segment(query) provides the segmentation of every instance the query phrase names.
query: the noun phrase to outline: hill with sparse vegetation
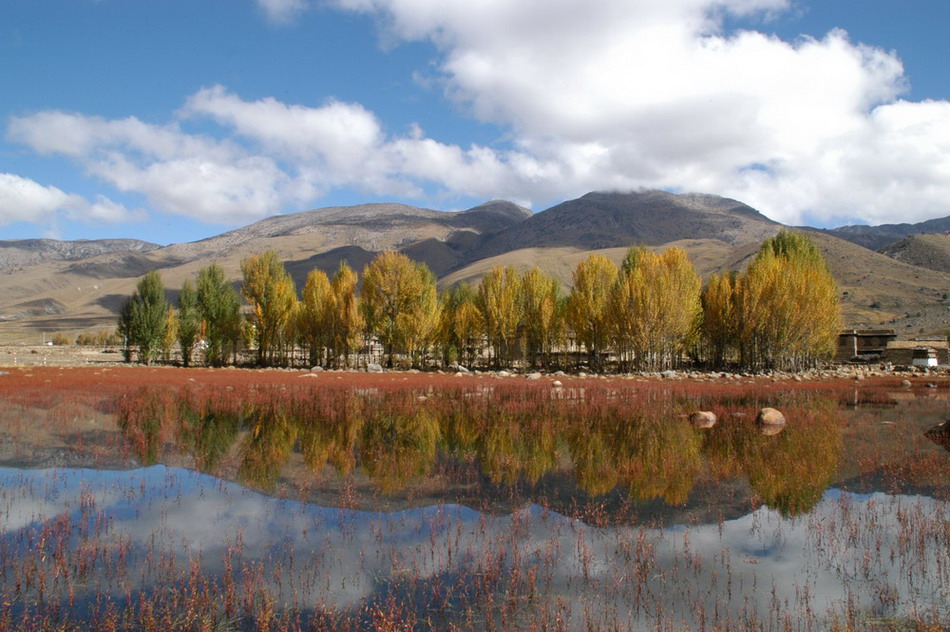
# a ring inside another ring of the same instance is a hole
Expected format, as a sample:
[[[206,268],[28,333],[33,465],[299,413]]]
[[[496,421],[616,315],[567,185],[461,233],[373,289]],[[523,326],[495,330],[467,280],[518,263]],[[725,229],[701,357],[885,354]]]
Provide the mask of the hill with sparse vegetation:
[[[478,282],[494,265],[513,265],[521,270],[537,266],[569,288],[576,263],[596,251],[619,263],[629,246],[642,245],[658,251],[673,244],[684,248],[703,279],[718,271],[744,269],[763,240],[776,234],[783,227],[741,202],[710,195],[642,191],[630,193],[592,193],[536,213],[507,201],[492,201],[464,211],[448,213],[398,204],[376,204],[327,208],[273,217],[203,240],[162,247],[133,240],[65,242],[31,250],[33,254],[0,271],[0,342],[35,341],[45,332],[65,332],[71,335],[113,326],[121,304],[147,270],[159,269],[173,302],[182,283],[211,262],[218,263],[235,283],[241,278],[240,261],[249,255],[271,249],[278,250],[299,291],[309,271],[316,268],[332,274],[343,260],[358,272],[382,250],[396,250],[431,267],[443,290],[460,281]],[[833,231],[808,229],[825,256],[841,291],[845,323],[856,326],[884,324],[906,334],[943,332],[950,325],[949,268],[925,264],[938,259],[928,254],[903,255],[889,249],[879,253],[840,237]],[[947,235],[915,238],[913,252],[924,253],[923,247],[946,242]],[[18,242],[0,242],[0,254],[25,250]]]

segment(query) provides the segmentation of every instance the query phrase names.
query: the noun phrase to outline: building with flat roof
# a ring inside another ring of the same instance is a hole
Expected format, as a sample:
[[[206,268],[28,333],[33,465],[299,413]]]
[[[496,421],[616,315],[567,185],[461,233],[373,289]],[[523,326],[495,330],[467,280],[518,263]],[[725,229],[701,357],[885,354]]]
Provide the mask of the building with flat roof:
[[[883,360],[889,343],[896,340],[897,336],[896,331],[892,329],[845,329],[839,335],[838,346],[835,361],[840,363],[865,361],[870,362]]]

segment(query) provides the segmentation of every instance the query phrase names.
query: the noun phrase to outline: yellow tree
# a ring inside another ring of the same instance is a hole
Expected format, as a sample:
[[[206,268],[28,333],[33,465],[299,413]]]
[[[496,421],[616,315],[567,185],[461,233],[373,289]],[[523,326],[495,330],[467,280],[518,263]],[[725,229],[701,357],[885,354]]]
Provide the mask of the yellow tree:
[[[362,292],[360,302],[368,331],[376,336],[385,349],[388,366],[393,366],[393,355],[396,348],[405,349],[407,345],[417,345],[422,337],[416,327],[424,329],[427,335],[432,332],[437,321],[431,312],[437,308],[434,277],[424,264],[417,264],[401,253],[389,251],[380,254],[364,268]]]
[[[293,281],[282,263],[276,250],[271,250],[249,256],[240,262],[243,278],[242,296],[252,306],[248,321],[252,325],[254,342],[257,346],[259,364],[268,365],[274,362],[286,342],[285,338],[296,307],[296,292]]]
[[[610,312],[613,318],[613,338],[623,361],[629,361],[631,353],[638,366],[654,370],[671,366],[694,339],[701,312],[700,301],[700,281],[685,252],[678,248],[671,248],[660,254],[641,249],[631,249],[627,256],[618,282],[611,295]]]
[[[617,266],[604,256],[594,254],[578,264],[573,275],[573,286],[566,305],[566,322],[573,331],[579,342],[587,349],[591,366],[599,369],[601,365],[601,356],[609,341],[610,327],[609,296],[617,282],[618,276]]]
[[[702,332],[707,362],[713,367],[723,367],[731,352],[735,349],[738,330],[736,308],[738,283],[734,274],[722,274],[711,277],[702,294],[703,317]]]
[[[840,307],[837,286],[819,250],[808,237],[800,233],[783,231],[765,242],[739,283],[738,300],[740,361],[749,368],[784,369],[795,370],[816,365],[832,358],[841,324]]]
[[[332,316],[336,306],[334,293],[327,275],[321,270],[315,269],[308,274],[303,291],[301,305],[298,315],[298,331],[308,347],[310,366],[319,365],[323,360],[325,351],[332,346],[331,338],[332,334]]]
[[[440,333],[440,341],[443,347],[444,362],[449,363],[456,361],[468,366],[472,363],[481,344],[483,325],[483,317],[480,310],[476,305],[477,297],[476,291],[468,284],[463,282],[451,287],[442,297]]]
[[[559,337],[562,323],[560,288],[558,281],[546,275],[539,268],[535,267],[524,273],[521,280],[520,297],[523,324],[522,333],[525,344],[525,351],[533,366],[546,366],[553,348]]]
[[[511,360],[512,347],[517,339],[519,326],[522,319],[522,306],[519,300],[521,281],[517,270],[513,267],[494,266],[481,281],[478,292],[478,306],[483,318],[484,328],[489,344],[492,348],[496,364],[507,366]]]
[[[409,310],[400,314],[397,319],[397,334],[401,345],[409,354],[413,366],[419,366],[428,352],[438,333],[438,329],[441,319],[441,305],[438,298],[435,276],[427,266],[416,262],[415,267],[416,299]]]
[[[331,327],[332,337],[332,347],[336,357],[343,356],[344,366],[349,366],[350,354],[358,348],[365,323],[359,307],[359,300],[356,294],[356,288],[358,284],[358,276],[345,261],[340,263],[331,285],[333,301],[332,323]]]

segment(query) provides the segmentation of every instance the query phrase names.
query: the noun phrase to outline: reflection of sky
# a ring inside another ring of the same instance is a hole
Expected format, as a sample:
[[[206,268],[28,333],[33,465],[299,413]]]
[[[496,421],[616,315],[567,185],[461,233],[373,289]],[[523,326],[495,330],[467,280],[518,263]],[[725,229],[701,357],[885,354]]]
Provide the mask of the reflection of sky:
[[[572,605],[572,622],[581,627],[584,616],[602,625],[615,617],[624,628],[656,621],[659,612],[671,622],[695,623],[696,612],[719,613],[720,621],[750,616],[780,622],[783,612],[793,619],[807,607],[816,613],[849,608],[883,617],[932,610],[950,619],[950,565],[944,525],[950,521],[950,504],[925,497],[847,494],[831,490],[809,515],[787,520],[766,507],[722,524],[654,529],[635,527],[595,528],[534,506],[506,517],[492,517],[457,505],[440,505],[387,514],[319,507],[261,495],[213,477],[186,470],[158,466],[132,471],[0,469],[0,538],[21,543],[25,533],[58,516],[69,515],[78,522],[82,505],[107,516],[105,530],[96,537],[107,546],[126,541],[132,543],[127,563],[129,582],[139,582],[147,574],[147,550],[173,554],[183,570],[198,556],[206,573],[220,574],[228,546],[246,561],[263,561],[270,588],[286,603],[292,593],[299,604],[353,608],[405,573],[424,579],[454,573],[476,573],[487,560],[502,553],[539,569],[551,602],[557,597]],[[896,607],[881,599],[881,595],[896,595]],[[281,568],[279,583],[272,569]]]

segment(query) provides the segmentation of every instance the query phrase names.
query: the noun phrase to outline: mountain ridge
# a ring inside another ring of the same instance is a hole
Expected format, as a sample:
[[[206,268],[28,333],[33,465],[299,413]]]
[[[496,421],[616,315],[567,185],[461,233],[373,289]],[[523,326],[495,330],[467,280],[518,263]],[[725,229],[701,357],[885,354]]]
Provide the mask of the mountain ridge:
[[[112,251],[72,260],[52,259],[28,264],[0,275],[0,340],[27,337],[38,331],[75,331],[114,325],[116,311],[135,286],[138,277],[149,269],[159,269],[171,295],[201,268],[217,261],[230,279],[240,279],[240,261],[250,253],[277,249],[299,289],[310,271],[317,268],[332,274],[343,260],[358,272],[382,250],[396,250],[430,266],[443,288],[461,280],[476,282],[494,265],[513,265],[521,270],[537,265],[569,287],[574,265],[594,251],[618,260],[631,245],[660,249],[674,245],[685,248],[701,276],[745,267],[764,239],[785,228],[742,202],[708,194],[675,194],[661,191],[593,192],[537,213],[503,200],[493,200],[463,211],[447,212],[389,203],[318,209],[268,218],[206,239],[137,251]],[[931,331],[939,322],[948,327],[946,290],[950,285],[950,274],[902,262],[816,229],[806,229],[815,236],[839,282],[847,324],[878,324]],[[925,314],[923,320],[910,318],[914,314]]]
[[[136,239],[99,239],[61,240],[40,238],[30,239],[0,240],[0,269],[13,268],[52,259],[69,261],[112,252],[147,252],[160,248],[159,244]]]

